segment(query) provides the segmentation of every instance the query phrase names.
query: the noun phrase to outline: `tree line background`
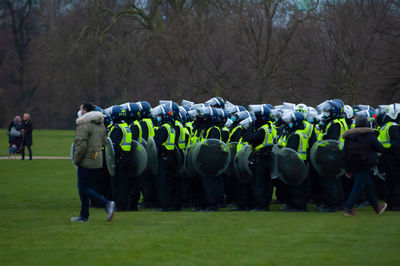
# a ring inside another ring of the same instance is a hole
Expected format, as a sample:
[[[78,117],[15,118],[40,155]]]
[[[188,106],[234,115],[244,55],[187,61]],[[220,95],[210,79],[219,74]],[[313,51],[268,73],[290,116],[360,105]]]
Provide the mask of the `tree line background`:
[[[103,107],[130,101],[147,100],[153,105],[160,99],[203,101],[215,96],[221,96],[236,104],[264,103],[279,104],[283,101],[315,105],[328,98],[340,98],[350,104],[360,103],[374,105],[400,101],[400,0],[328,0],[324,1],[254,0],[140,0],[133,1],[59,0],[0,0],[0,126],[5,127],[17,113],[30,112],[36,127],[49,128],[72,128],[81,101],[89,100]]]

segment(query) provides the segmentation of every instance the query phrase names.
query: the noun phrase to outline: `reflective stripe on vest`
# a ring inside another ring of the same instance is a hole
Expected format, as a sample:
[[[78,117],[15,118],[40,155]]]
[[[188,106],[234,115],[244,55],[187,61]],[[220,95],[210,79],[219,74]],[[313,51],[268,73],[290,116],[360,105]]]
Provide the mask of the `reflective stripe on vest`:
[[[287,144],[287,135],[285,134],[286,135],[281,135],[278,137],[277,144],[280,147],[285,148]]]
[[[392,126],[397,126],[397,124],[393,122],[388,122],[381,128],[379,134],[378,139],[382,144],[384,147],[385,148],[390,148],[391,146],[390,136],[389,131]]]
[[[318,141],[324,140],[323,139],[323,138],[328,132],[330,127],[334,124],[339,124],[340,128],[340,135],[338,141],[339,141],[343,144],[344,142],[343,135],[346,130],[345,130],[347,127],[346,125],[346,128],[344,126],[340,120],[341,119],[336,119],[332,121],[328,124],[328,125],[323,133],[318,136]]]
[[[242,136],[239,140],[238,144],[237,145],[236,151],[239,152],[242,148],[243,146],[248,145],[248,142],[243,141],[243,140]]]
[[[132,135],[131,129],[127,123],[116,124],[121,129],[123,134],[123,138],[121,140],[120,144],[119,144],[122,150],[127,152],[131,151]],[[115,124],[111,129],[109,133],[109,136],[111,136],[111,134],[115,127]]]
[[[299,130],[294,133],[299,136],[299,144],[297,152],[298,152],[299,156],[302,160],[306,160],[307,158],[307,154],[308,144],[309,146],[308,138],[307,134],[303,131],[301,130]]]
[[[111,132],[111,130],[114,126],[112,123],[110,124],[106,127],[107,131],[107,132]]]
[[[312,134],[314,130],[314,126],[311,122],[310,124],[309,122],[304,120],[303,123],[305,127],[305,133],[307,134],[308,138],[311,138]]]
[[[148,131],[148,139],[146,141],[151,137],[153,137],[154,139],[155,134],[155,130],[152,120],[149,118],[145,118],[141,120],[144,121],[146,123]]]
[[[190,146],[192,146],[196,144],[199,140],[199,137],[197,136],[198,132],[198,130],[195,130],[193,133],[193,134],[190,139]]]
[[[225,125],[222,129],[222,131],[228,132],[229,135],[230,133],[230,131]]]
[[[180,121],[176,120],[175,122],[175,126],[178,126],[180,130],[180,132],[179,139],[177,144],[178,144],[179,149],[184,150],[186,147],[186,136],[185,129]]]
[[[167,129],[168,133],[168,137],[167,140],[161,145],[163,146],[167,149],[165,150],[171,151],[175,149],[175,132],[174,128],[170,125],[169,124],[165,124],[161,126],[164,127]]]
[[[339,118],[339,123],[340,121],[343,127],[343,131],[344,129],[343,133],[347,131],[349,129],[346,121],[345,118],[341,118],[340,120]]]
[[[185,126],[189,131],[191,136],[193,133],[193,122],[187,122],[186,124],[185,122]]]
[[[218,130],[219,134],[219,138],[217,139],[221,140],[221,132],[219,128],[220,127],[214,126],[213,126],[209,128],[206,132],[204,137],[201,137],[201,140],[205,140],[209,139],[209,135],[211,130],[212,129],[214,128]],[[203,136],[203,135],[204,134],[200,135]]]
[[[243,126],[239,125],[237,126],[230,132],[229,137],[227,143],[230,143],[231,141],[231,139],[232,137],[239,128],[243,128],[241,127]]]
[[[277,133],[276,129],[272,127],[271,126],[270,124],[266,124],[261,127],[260,128],[264,130],[265,134],[263,142],[255,148],[255,150],[259,150],[267,146],[272,146],[273,144],[273,140]]]
[[[142,129],[139,121],[135,120],[137,121],[134,121],[133,125],[137,126],[138,130],[139,130],[139,134],[138,139],[137,141],[141,143],[142,141]]]

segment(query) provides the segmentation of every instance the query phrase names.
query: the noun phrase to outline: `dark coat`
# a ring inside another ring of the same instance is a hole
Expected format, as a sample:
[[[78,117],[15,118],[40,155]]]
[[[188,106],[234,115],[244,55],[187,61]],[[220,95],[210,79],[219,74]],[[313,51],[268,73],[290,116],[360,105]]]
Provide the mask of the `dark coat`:
[[[355,170],[368,169],[376,165],[378,161],[377,152],[383,152],[384,149],[382,144],[378,140],[375,134],[373,129],[367,128],[361,127],[363,128],[357,128],[351,129],[344,133],[343,136],[345,140],[343,149],[344,153],[344,157],[346,162],[346,171],[351,172]],[[363,147],[364,147],[365,155],[362,160],[358,161],[353,161],[349,159],[349,142],[362,143]]]
[[[26,130],[25,131],[23,135],[23,144],[27,146],[29,146],[33,145],[32,136],[33,126],[31,122],[29,121],[23,121],[22,124],[22,129]]]

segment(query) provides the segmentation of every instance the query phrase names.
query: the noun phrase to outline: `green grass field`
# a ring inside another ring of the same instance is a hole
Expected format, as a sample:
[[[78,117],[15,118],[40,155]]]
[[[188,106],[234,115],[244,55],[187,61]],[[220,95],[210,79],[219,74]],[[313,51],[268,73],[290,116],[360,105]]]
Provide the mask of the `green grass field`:
[[[75,132],[72,130],[33,130],[33,144],[32,148],[33,156],[70,156],[70,151],[71,145],[74,140],[74,136]],[[8,156],[8,137],[6,134],[7,129],[0,129],[0,132],[2,132],[2,140],[0,143],[0,156]]]
[[[31,161],[9,160],[0,160],[0,208],[1,212],[0,227],[0,265],[170,265],[400,265],[400,213],[386,212],[381,216],[376,216],[370,207],[359,210],[360,215],[356,217],[344,217],[342,213],[319,213],[312,211],[305,213],[287,213],[279,211],[279,205],[273,205],[271,212],[259,213],[222,211],[215,213],[192,212],[188,211],[164,213],[147,211],[116,213],[113,222],[106,222],[106,213],[100,209],[91,209],[90,223],[72,223],[68,220],[79,213],[80,204],[76,184],[76,173],[69,160],[35,160]],[[73,135],[73,131],[43,131],[51,143],[57,143],[56,151],[49,145],[40,147],[42,131],[37,130],[36,149],[44,155],[68,155],[69,146]],[[62,147],[68,150],[62,152]]]

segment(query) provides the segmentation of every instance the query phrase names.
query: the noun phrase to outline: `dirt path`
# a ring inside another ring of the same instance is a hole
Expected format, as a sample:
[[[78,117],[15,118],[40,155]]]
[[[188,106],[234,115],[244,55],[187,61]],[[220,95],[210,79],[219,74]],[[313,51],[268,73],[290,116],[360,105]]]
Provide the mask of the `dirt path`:
[[[72,159],[69,157],[65,157],[49,156],[33,156],[33,160],[40,159]],[[4,156],[0,157],[0,160],[20,160],[21,158],[20,154],[19,156],[10,157],[10,159],[8,156]],[[26,161],[29,158],[25,158]]]

